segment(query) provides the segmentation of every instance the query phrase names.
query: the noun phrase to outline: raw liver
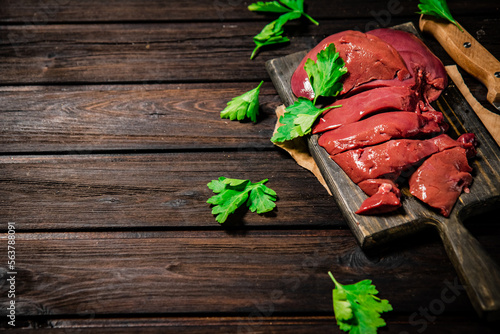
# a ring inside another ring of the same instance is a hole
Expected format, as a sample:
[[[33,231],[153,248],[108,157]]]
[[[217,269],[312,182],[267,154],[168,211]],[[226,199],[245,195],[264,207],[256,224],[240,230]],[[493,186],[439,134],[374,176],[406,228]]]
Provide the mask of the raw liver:
[[[469,192],[468,187],[472,183],[471,168],[468,163],[467,156],[467,151],[461,147],[456,147],[435,154],[428,158],[411,176],[409,182],[410,190],[411,194],[415,196],[432,207],[437,208],[443,216],[448,217],[455,203],[462,191]]]
[[[377,145],[364,148],[354,149],[331,156],[331,157],[347,174],[353,182],[358,183],[364,180],[382,177],[395,180],[399,177],[401,173],[419,162],[423,159],[433,154],[449,148],[460,146],[460,142],[452,139],[448,136],[443,134],[433,138],[424,140],[417,140],[407,139],[393,140]]]
[[[298,97],[304,97],[312,100],[314,97],[314,93],[310,84],[308,76],[304,69],[304,65],[309,57],[316,62],[318,53],[332,43],[335,44],[337,50],[340,56],[345,62],[348,72],[343,78],[343,89],[341,94],[344,94],[365,83],[377,79],[390,80],[396,77],[400,80],[408,79],[410,75],[404,61],[396,50],[391,46],[374,35],[370,35],[356,31],[350,30],[334,34],[326,38],[310,51],[303,59],[292,76],[291,85],[293,93]]]
[[[327,150],[329,154],[334,155],[352,149],[378,144],[391,139],[406,138],[410,138],[420,136],[427,134],[434,134],[442,132],[446,130],[447,126],[441,113],[433,111],[420,114],[413,112],[405,112],[403,111],[378,114],[358,122],[348,124],[326,132],[319,138],[318,143]]]

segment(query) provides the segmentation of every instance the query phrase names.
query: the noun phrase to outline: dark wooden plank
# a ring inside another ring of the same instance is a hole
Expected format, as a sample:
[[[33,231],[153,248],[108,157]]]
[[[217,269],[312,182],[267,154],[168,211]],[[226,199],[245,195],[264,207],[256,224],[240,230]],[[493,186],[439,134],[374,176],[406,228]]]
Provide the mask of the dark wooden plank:
[[[298,51],[310,49],[324,37],[338,31],[357,28],[364,30],[367,19],[353,20],[336,20],[326,21],[318,27],[294,21],[287,25],[287,33],[291,38],[291,43],[268,48],[253,60],[248,59],[254,47],[252,37],[262,29],[262,22],[204,23],[104,24],[46,25],[17,25],[0,27],[0,58],[0,84],[72,83],[149,82],[184,82],[259,81],[268,77],[264,67],[266,60],[286,55]],[[481,30],[484,44],[495,55],[500,53],[497,29],[499,21],[494,19],[466,19],[462,23],[471,33]],[[405,19],[394,17],[389,24],[403,23]]]
[[[197,20],[201,21],[212,20],[242,20],[271,18],[272,16],[265,16],[247,11],[247,5],[255,1],[227,0],[206,0],[202,1],[188,0],[176,5],[160,0],[118,0],[106,1],[90,0],[80,1],[58,0],[48,0],[41,2],[37,0],[11,0],[5,2],[0,10],[0,22],[31,24],[42,24],[56,22],[129,21],[168,21]],[[418,0],[404,1],[390,1],[385,3],[356,0],[343,2],[321,1],[306,1],[307,10],[309,14],[318,19],[337,18],[354,18],[367,17],[384,22],[388,16],[412,16],[418,9]],[[460,1],[450,1],[449,7],[454,15],[494,15],[499,13],[499,8],[486,0],[473,2],[462,0]]]
[[[263,215],[243,211],[228,220],[227,225],[268,226],[326,226],[345,227],[345,223],[333,200],[312,174],[298,166],[295,162],[279,149],[268,151],[242,149],[241,151],[219,152],[111,155],[11,156],[0,157],[0,213],[4,221],[16,221],[19,230],[35,229],[69,229],[173,227],[219,227],[206,200],[213,195],[205,184],[221,176],[249,179],[255,182],[268,178],[268,185],[278,193],[277,209],[271,213]]]
[[[339,281],[348,284],[367,278],[372,279],[380,292],[380,297],[389,299],[397,313],[411,314],[437,300],[446,298],[446,312],[465,312],[474,321],[474,315],[466,295],[461,288],[439,242],[433,237],[424,234],[419,242],[408,240],[403,244],[383,252],[365,254],[356,244],[348,230],[304,230],[300,231],[247,231],[243,233],[230,233],[223,231],[116,232],[86,233],[16,233],[16,316],[78,317],[161,314],[235,314],[248,317],[255,312],[266,312],[266,317],[286,313],[300,314],[331,315],[331,290],[333,286],[327,272],[331,270]],[[0,255],[2,272],[6,273],[6,251]],[[0,313],[5,316],[8,299],[0,300]],[[500,255],[495,236],[487,236]],[[6,235],[1,235],[2,242],[6,241]],[[457,289],[454,293],[449,285]]]
[[[131,85],[114,86],[110,85],[72,86],[61,86],[0,87],[0,152],[54,152],[58,151],[75,152],[94,152],[99,150],[174,149],[204,149],[208,148],[257,149],[274,147],[270,141],[275,121],[274,109],[281,103],[280,99],[271,83],[264,83],[259,96],[260,114],[257,124],[220,119],[220,112],[231,99],[257,86],[258,81],[253,83],[229,84]]]
[[[311,333],[333,333],[344,334],[337,325],[334,316],[273,316],[267,317],[257,312],[251,316],[243,317],[234,316],[216,317],[184,317],[124,318],[93,318],[89,319],[83,316],[75,319],[54,319],[43,321],[19,322],[36,328],[38,333],[65,333],[69,331],[81,333],[93,333],[97,330],[101,333],[187,333],[194,334],[217,333],[267,333],[271,334],[286,333],[302,334]],[[387,325],[379,331],[387,333],[416,333],[420,330],[426,333],[451,334],[466,334],[479,332],[490,334],[498,333],[496,324],[486,323],[469,316],[450,315],[445,313],[438,316],[430,315],[431,322],[423,317],[418,317],[417,321],[410,322],[410,315],[393,315],[387,313],[383,315]]]

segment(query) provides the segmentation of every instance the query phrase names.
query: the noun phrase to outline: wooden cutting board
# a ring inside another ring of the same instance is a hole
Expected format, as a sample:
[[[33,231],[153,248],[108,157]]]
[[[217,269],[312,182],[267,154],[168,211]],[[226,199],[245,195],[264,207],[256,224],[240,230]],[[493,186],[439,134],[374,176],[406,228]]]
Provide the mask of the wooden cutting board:
[[[450,126],[447,134],[454,139],[465,132],[475,133],[479,144],[476,157],[470,162],[474,178],[470,193],[462,193],[448,218],[443,217],[435,210],[421,202],[410,194],[407,186],[402,186],[402,207],[396,212],[374,216],[358,215],[354,213],[367,197],[360,189],[329,156],[325,150],[317,144],[318,135],[313,135],[307,138],[309,149],[337,203],[361,247],[368,248],[415,232],[430,224],[437,227],[449,256],[464,284],[471,300],[479,314],[491,319],[500,318],[500,268],[489,256],[474,237],[464,227],[461,222],[469,217],[490,210],[500,205],[500,149],[450,78],[448,86],[433,105],[435,109],[442,112]],[[293,104],[296,98],[291,91],[290,81],[293,73],[308,51],[304,51],[280,58],[269,60],[266,64],[266,68],[285,106]],[[413,23],[407,23],[392,28],[408,31],[420,37]]]

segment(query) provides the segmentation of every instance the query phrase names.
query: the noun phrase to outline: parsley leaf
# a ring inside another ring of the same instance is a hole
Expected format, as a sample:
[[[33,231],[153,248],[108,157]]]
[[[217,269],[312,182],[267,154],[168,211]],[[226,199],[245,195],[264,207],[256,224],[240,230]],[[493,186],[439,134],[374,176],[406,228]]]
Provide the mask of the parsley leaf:
[[[295,12],[288,12],[288,13],[281,15],[278,19],[273,21],[265,26],[260,33],[253,38],[256,45],[251,55],[250,59],[254,58],[258,50],[263,46],[281,43],[288,42],[290,41],[288,37],[283,36],[284,32],[283,27],[288,21],[298,18],[302,14]]]
[[[256,3],[254,3],[248,6],[248,9],[251,11],[273,12],[281,13],[285,13],[290,11],[290,9],[284,6],[278,1],[271,1],[267,2],[259,1]]]
[[[229,102],[228,101],[227,106],[220,114],[220,118],[229,118],[231,121],[236,119],[240,121],[246,118],[250,118],[254,123],[256,123],[259,110],[259,102],[258,97],[260,90],[260,88],[264,81],[260,81],[262,82],[255,88],[241,95],[234,98]]]
[[[259,1],[248,6],[249,11],[271,12],[282,13],[295,12],[299,14],[296,18],[298,18],[303,15],[316,25],[320,24],[310,16],[304,11],[304,0],[280,0],[278,1],[269,1],[267,2]]]
[[[417,7],[421,10],[418,14],[430,15],[441,18],[445,19],[454,24],[462,31],[464,30],[461,27],[457,22],[452,16],[445,0],[421,0]]]
[[[207,204],[213,204],[212,214],[217,215],[215,220],[221,224],[225,222],[229,215],[235,212],[241,205],[246,204],[252,212],[263,213],[271,211],[274,209],[277,196],[276,192],[264,185],[269,179],[265,179],[257,183],[253,183],[248,180],[235,179],[231,179],[220,176],[217,180],[213,180],[206,185],[216,194],[207,200]]]
[[[319,96],[337,96],[343,88],[343,84],[340,81],[341,77],[347,72],[344,61],[339,57],[339,53],[335,51],[335,46],[332,42],[328,47],[318,53],[316,62],[309,58],[305,63],[304,68],[307,73],[315,94],[315,97],[313,101],[300,97],[291,105],[287,107],[284,115],[280,117],[279,122],[281,125],[277,130],[271,139],[273,143],[286,141],[309,134],[314,123],[324,111],[341,106],[330,106],[323,109],[320,109],[315,106],[316,100]]]
[[[342,331],[347,331],[351,334],[360,333],[371,333],[376,334],[377,328],[382,327],[386,325],[385,321],[380,317],[380,313],[390,311],[393,309],[387,300],[380,299],[379,297],[375,296],[378,292],[370,280],[364,280],[351,285],[342,285],[336,281],[331,272],[328,273],[335,284],[335,288],[332,292],[333,300],[333,306],[337,323]]]
[[[280,2],[292,9],[299,12],[304,16],[310,20],[313,24],[318,25],[320,24],[305,12],[304,9],[304,0],[280,0]]]
[[[337,96],[343,87],[342,82],[339,81],[342,76],[347,73],[347,69],[343,60],[336,51],[335,44],[331,43],[323,50],[318,53],[316,63],[310,57],[305,63],[304,68],[307,73],[314,92],[315,93],[314,104],[319,96]]]
[[[328,107],[323,109],[319,109],[314,105],[312,101],[302,97],[300,97],[294,104],[287,107],[285,113],[280,117],[279,122],[281,125],[277,130],[271,139],[272,142],[282,142],[306,135],[310,133],[312,126],[319,115],[320,115],[325,111],[338,106]]]
[[[279,1],[269,1],[267,2],[259,1],[248,6],[248,9],[252,11],[268,12],[283,13],[278,19],[273,21],[264,27],[260,33],[253,38],[256,45],[251,55],[250,59],[254,58],[258,50],[263,46],[287,42],[290,41],[288,37],[283,36],[284,32],[283,27],[288,21],[300,18],[301,16],[305,16],[312,22],[317,25],[320,24],[304,12],[303,0],[281,0]]]

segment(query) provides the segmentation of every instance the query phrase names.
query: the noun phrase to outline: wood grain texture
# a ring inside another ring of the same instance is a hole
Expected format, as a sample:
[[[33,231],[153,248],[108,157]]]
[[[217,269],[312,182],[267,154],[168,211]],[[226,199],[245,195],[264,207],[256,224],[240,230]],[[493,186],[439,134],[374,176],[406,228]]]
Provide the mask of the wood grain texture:
[[[360,277],[371,278],[381,293],[381,297],[387,298],[398,312],[410,313],[440,297],[448,283],[457,288],[456,293],[446,289],[447,297],[456,296],[446,307],[447,311],[470,310],[467,300],[441,247],[434,237],[431,242],[407,242],[396,249],[365,255],[347,230],[305,230],[299,231],[250,231],[233,233],[224,231],[112,232],[90,233],[19,233],[16,238],[17,299],[17,316],[49,316],[74,315],[85,316],[165,314],[235,313],[245,316],[259,309],[270,310],[266,317],[286,312],[300,312],[304,314],[331,315],[331,290],[333,286],[326,272],[331,270],[339,281],[349,284],[358,281]],[[5,252],[0,255],[2,272],[6,272]],[[0,311],[4,316],[8,300],[2,298]],[[405,286],[403,294],[393,286]],[[6,285],[0,290],[5,293]]]
[[[241,151],[219,152],[107,155],[11,156],[0,157],[0,213],[4,221],[16,221],[18,230],[132,228],[162,228],[219,227],[206,200],[214,195],[205,184],[221,176],[249,179],[255,182],[268,178],[267,185],[278,193],[277,209],[271,213],[260,215],[243,210],[228,219],[227,225],[260,226],[320,226],[345,227],[345,223],[333,200],[312,174],[298,166],[294,161],[278,150],[266,151],[255,149],[242,149]],[[302,185],[297,192],[298,181]]]
[[[219,22],[181,23],[102,24],[42,25],[13,25],[0,27],[0,58],[0,84],[99,83],[162,82],[166,83],[193,82],[255,81],[267,78],[264,64],[266,60],[283,56],[302,50],[310,49],[325,37],[335,32],[351,29],[365,30],[366,19],[348,20],[328,20],[319,26],[307,25],[294,20],[287,25],[287,32],[292,42],[266,48],[253,60],[248,59],[254,47],[252,38],[263,29],[260,22],[236,22],[229,24]],[[499,53],[500,46],[494,39],[499,20],[464,20],[471,31],[482,30],[482,42],[491,41],[492,53]],[[405,22],[404,18],[393,17],[390,24],[397,24]]]
[[[272,84],[266,83],[262,86],[259,97],[260,107],[260,115],[257,123],[232,121],[220,118],[220,112],[231,99],[257,86],[258,82],[237,84],[217,84],[125,85],[60,86],[0,87],[0,151],[4,153],[9,152],[95,152],[101,150],[130,150],[145,149],[150,150],[181,149],[242,149],[246,148],[259,149],[274,147],[270,141],[274,124],[274,110],[281,102]]]
[[[297,166],[285,153],[271,147],[269,137],[275,121],[273,109],[282,102],[270,82],[263,63],[270,59],[311,48],[325,36],[346,29],[363,30],[415,20],[418,0],[378,2],[359,0],[341,2],[321,0],[306,1],[306,11],[321,22],[318,28],[305,20],[290,22],[285,29],[292,42],[263,50],[253,62],[248,59],[254,46],[251,38],[276,15],[248,12],[248,2],[228,0],[171,1],[155,0],[4,0],[0,8],[0,231],[4,232],[7,220],[17,222],[17,302],[19,306],[14,333],[34,329],[59,333],[343,333],[336,324],[331,307],[332,284],[326,272],[331,269],[339,281],[349,284],[366,278],[373,279],[382,297],[389,299],[395,310],[383,315],[388,325],[379,332],[398,333],[497,333],[497,328],[477,318],[463,289],[449,290],[457,278],[436,233],[430,229],[372,250],[360,250],[337,205],[309,173]],[[216,223],[205,201],[211,194],[205,183],[221,175],[254,179],[270,178],[268,185],[278,192],[277,210],[268,215],[239,212],[224,227]],[[461,0],[448,3],[454,16],[498,58],[500,51],[498,29],[500,8],[487,0],[473,2]],[[266,80],[261,92],[261,117],[258,124],[232,122],[217,118],[222,106],[231,98],[257,85],[260,80]],[[498,220],[484,215],[467,222],[467,226],[495,259],[500,260]],[[463,76],[471,91],[486,108],[486,88],[468,75]],[[6,254],[0,251],[0,296],[6,296]],[[5,298],[0,298],[0,330],[11,329],[5,318]],[[437,54],[447,65],[453,62],[443,50]],[[439,311],[423,317],[422,308]],[[0,244],[5,246],[5,234],[0,232]],[[445,298],[444,311],[436,309]],[[431,38],[426,41],[432,46],[439,44]]]
[[[258,310],[250,316],[209,316],[205,317],[191,316],[185,316],[134,318],[91,318],[83,315],[79,318],[71,319],[54,319],[31,322],[30,326],[37,326],[37,333],[66,333],[70,331],[78,331],[78,333],[124,333],[181,333],[195,334],[218,333],[233,333],[300,334],[310,333],[314,331],[341,334],[346,333],[339,329],[333,316],[265,316]],[[394,333],[414,332],[419,329],[425,328],[425,333],[452,334],[469,334],[477,331],[488,334],[497,334],[497,329],[494,324],[483,323],[455,315],[443,314],[424,326],[423,321],[416,324],[410,321],[409,317],[404,315],[393,315],[389,313],[384,315],[387,326],[384,330]],[[449,324],[454,324],[458,328],[452,328]]]
[[[27,23],[40,24],[58,22],[71,22],[148,21],[197,21],[218,20],[222,21],[237,20],[265,20],[273,16],[249,12],[247,7],[250,2],[234,0],[188,0],[176,5],[160,0],[113,0],[104,2],[96,0],[73,1],[67,0],[49,0],[42,2],[35,0],[5,0],[0,11],[0,22],[13,23]],[[402,2],[398,1],[390,2],[381,7],[379,3],[357,0],[345,2],[317,1],[306,2],[307,13],[316,18],[335,18],[339,19],[352,18],[377,18],[382,21],[387,19],[384,11],[394,16],[413,16],[417,8],[418,1],[414,0]],[[492,15],[499,13],[499,9],[486,0],[471,3],[471,1],[454,1],[449,4],[450,10],[456,15],[468,15],[472,10],[479,15]]]

